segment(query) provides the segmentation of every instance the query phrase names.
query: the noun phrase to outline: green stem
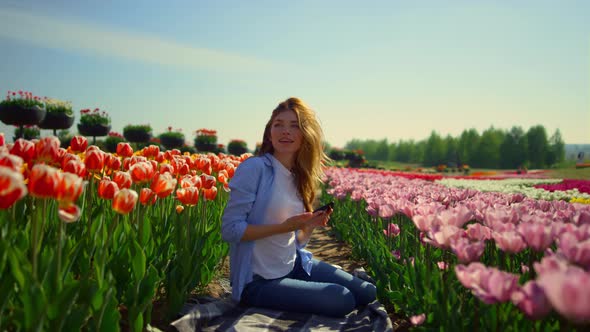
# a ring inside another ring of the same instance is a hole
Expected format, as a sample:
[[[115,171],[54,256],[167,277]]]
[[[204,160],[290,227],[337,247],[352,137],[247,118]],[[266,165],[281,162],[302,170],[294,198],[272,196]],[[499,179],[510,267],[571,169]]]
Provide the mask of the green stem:
[[[57,271],[56,276],[57,274],[56,283],[56,288],[58,292],[61,290],[61,272],[62,258],[63,236],[65,224],[66,223],[60,220],[59,222],[58,235],[58,240],[57,261]]]

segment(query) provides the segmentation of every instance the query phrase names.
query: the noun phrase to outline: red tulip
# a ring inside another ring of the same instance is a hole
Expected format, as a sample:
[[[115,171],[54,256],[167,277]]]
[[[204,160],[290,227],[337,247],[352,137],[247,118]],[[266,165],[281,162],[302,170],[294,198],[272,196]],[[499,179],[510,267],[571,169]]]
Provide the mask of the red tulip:
[[[201,188],[202,186],[201,178],[199,176],[185,175],[181,178],[180,182],[180,186],[181,188],[194,187]]]
[[[117,155],[124,157],[131,157],[133,154],[133,150],[129,143],[125,142],[120,142],[117,144],[117,148],[116,151]]]
[[[91,150],[87,150],[85,156],[84,162],[87,170],[93,172],[100,172],[104,169],[105,153],[97,149],[93,149]]]
[[[120,214],[127,214],[132,211],[136,204],[138,199],[138,195],[136,191],[128,189],[120,189],[115,195],[112,202],[112,206],[114,211]]]
[[[121,171],[115,171],[113,175],[113,181],[117,184],[120,189],[130,188],[132,184],[132,179],[130,173]]]
[[[216,182],[216,178],[213,176],[205,174],[201,174],[200,176],[201,182],[203,186],[204,189],[209,189],[215,186]]]
[[[88,141],[86,137],[82,136],[73,136],[70,142],[70,146],[71,150],[75,153],[80,153],[85,151],[88,145]]]
[[[10,167],[13,171],[20,172],[21,169],[24,163],[23,159],[21,157],[6,153],[8,154],[0,154],[0,166]]]
[[[217,187],[214,186],[209,189],[207,189],[203,188],[203,194],[206,200],[215,200],[215,199],[217,195]]]
[[[77,205],[73,204],[72,204],[64,206],[60,206],[58,212],[58,217],[63,221],[69,223],[79,220],[79,219],[81,215],[81,211],[80,209]]]
[[[227,184],[228,182],[228,174],[226,170],[224,169],[223,169],[219,171],[218,174],[217,178],[219,182],[223,184]]]
[[[5,140],[4,133],[0,133],[0,146],[4,146],[5,144]]]
[[[156,193],[159,198],[164,198],[171,194],[176,187],[177,181],[171,173],[157,173],[153,178],[151,185],[151,189]]]
[[[177,189],[176,194],[177,198],[182,204],[187,205],[195,205],[198,203],[199,197],[199,189],[195,187],[189,187],[185,188]]]
[[[143,150],[143,155],[148,158],[156,158],[159,154],[160,151],[159,146],[153,145],[152,145],[145,147]]]
[[[116,182],[112,181],[107,178],[106,179],[102,179],[99,183],[98,188],[98,193],[99,197],[105,199],[110,200],[114,198],[115,194],[119,191],[119,187]]]
[[[35,155],[36,153],[35,161],[39,163],[44,163],[52,165],[57,164],[59,159],[59,154],[60,142],[58,138],[54,136],[50,136],[48,137],[44,137],[38,140],[35,144]]]
[[[33,158],[35,154],[35,145],[33,142],[19,138],[14,143],[10,150],[10,154],[16,155],[22,158],[25,163],[29,164]]]
[[[174,169],[173,166],[167,163],[161,163],[159,166],[159,171],[160,173],[164,173],[168,172],[173,174],[174,173]]]
[[[15,202],[24,197],[27,193],[27,188],[26,188],[23,175],[20,173],[15,171],[8,167],[0,166],[0,209],[6,209],[12,206]]]
[[[82,178],[86,177],[87,173],[85,164],[83,163],[78,159],[79,160],[73,159],[68,160],[62,169],[65,172],[76,174]]]
[[[147,162],[139,162],[129,167],[129,172],[134,183],[142,183],[151,180],[155,172],[153,167],[151,163]]]
[[[121,159],[112,154],[106,154],[105,157],[105,164],[106,168],[107,168],[114,171],[120,170],[122,165]]]
[[[75,174],[69,173],[61,173],[60,180],[57,186],[57,199],[60,203],[61,206],[67,206],[72,204],[76,202],[84,189],[84,183],[82,178]]]
[[[139,199],[141,204],[144,205],[154,205],[157,199],[157,196],[155,192],[149,188],[142,188],[140,192]]]
[[[35,164],[33,167],[29,176],[28,183],[28,189],[31,196],[42,198],[57,198],[57,191],[58,185],[61,179],[61,173],[56,168],[43,164]]]

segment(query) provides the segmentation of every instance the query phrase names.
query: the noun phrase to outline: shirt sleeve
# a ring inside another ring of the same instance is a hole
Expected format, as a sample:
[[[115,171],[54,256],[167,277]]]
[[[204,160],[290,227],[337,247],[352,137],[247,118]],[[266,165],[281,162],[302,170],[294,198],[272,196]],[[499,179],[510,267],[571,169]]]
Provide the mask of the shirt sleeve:
[[[222,217],[222,239],[227,242],[234,243],[240,242],[247,226],[247,220],[250,213],[256,197],[262,171],[260,166],[265,166],[256,158],[250,158],[241,163],[236,170],[234,176],[229,182],[230,196]]]

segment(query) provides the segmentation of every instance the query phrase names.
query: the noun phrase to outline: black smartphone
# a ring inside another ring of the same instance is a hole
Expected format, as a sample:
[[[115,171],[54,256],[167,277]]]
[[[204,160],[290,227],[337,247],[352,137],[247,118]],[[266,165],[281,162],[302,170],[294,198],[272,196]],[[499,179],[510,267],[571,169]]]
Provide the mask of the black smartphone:
[[[313,211],[313,213],[320,211],[324,211],[329,209],[333,209],[334,207],[334,202],[329,202],[329,203],[318,208]]]

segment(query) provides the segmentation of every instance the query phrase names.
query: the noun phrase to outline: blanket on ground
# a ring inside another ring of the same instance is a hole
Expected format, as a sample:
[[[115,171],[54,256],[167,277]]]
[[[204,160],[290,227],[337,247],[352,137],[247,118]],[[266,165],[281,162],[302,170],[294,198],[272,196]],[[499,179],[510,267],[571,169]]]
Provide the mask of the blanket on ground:
[[[382,305],[377,301],[356,309],[343,318],[336,318],[311,314],[287,312],[255,307],[247,307],[239,304],[227,297],[220,299],[204,297],[192,301],[186,304],[179,319],[171,323],[179,332],[208,331],[247,331],[258,332],[271,331],[275,332],[290,331],[311,331],[315,332],[334,331],[393,331],[392,323]]]

